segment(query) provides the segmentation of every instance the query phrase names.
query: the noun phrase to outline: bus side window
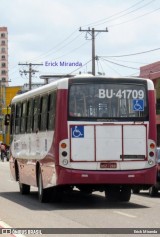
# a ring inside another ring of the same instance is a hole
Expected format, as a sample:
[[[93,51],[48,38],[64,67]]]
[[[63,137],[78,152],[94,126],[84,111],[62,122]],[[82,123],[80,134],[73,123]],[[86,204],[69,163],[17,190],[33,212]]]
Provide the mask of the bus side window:
[[[21,115],[21,103],[18,103],[16,106],[16,111],[15,126],[15,133],[18,134],[20,133],[20,129]]]
[[[49,93],[48,104],[48,113],[47,126],[48,130],[54,130],[55,128],[55,124],[56,108],[56,91],[53,91],[50,95]]]
[[[39,129],[39,125],[40,111],[40,97],[36,97],[34,100],[34,104],[33,115],[33,132],[37,132]]]
[[[31,133],[32,132],[32,128],[33,114],[33,99],[30,99],[27,103],[27,123],[26,121],[27,125],[26,123],[26,129],[27,133]]]
[[[27,108],[27,101],[26,101],[22,103],[22,109],[21,107],[22,111],[21,124],[20,131],[21,133],[25,133],[26,131],[26,122]]]
[[[45,131],[47,128],[47,116],[48,102],[48,95],[44,95],[41,99],[41,104],[40,119],[40,131]]]
[[[13,135],[15,132],[15,105],[13,105],[15,104],[11,105],[11,121],[10,119],[11,123],[10,128],[10,133]]]

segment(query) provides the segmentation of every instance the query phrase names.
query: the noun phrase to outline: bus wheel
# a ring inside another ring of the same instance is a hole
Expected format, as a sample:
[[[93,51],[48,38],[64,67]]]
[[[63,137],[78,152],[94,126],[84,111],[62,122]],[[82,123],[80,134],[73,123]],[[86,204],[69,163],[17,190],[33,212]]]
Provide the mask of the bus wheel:
[[[140,188],[133,188],[132,190],[133,194],[139,194],[140,192]]]
[[[55,187],[51,189],[51,201],[54,202],[60,202],[62,200],[63,192],[62,190],[57,187]]]
[[[29,194],[30,192],[30,186],[26,184],[21,183],[19,182],[20,193],[23,195]]]
[[[156,196],[158,194],[158,190],[155,186],[151,186],[149,189],[149,195],[152,197]]]
[[[119,188],[115,187],[111,187],[113,188],[110,188],[106,190],[105,191],[105,197],[106,197],[108,201],[114,201],[112,202],[118,201],[119,193]]]
[[[49,202],[50,197],[49,192],[49,190],[47,189],[43,189],[43,184],[41,171],[39,171],[38,180],[38,197],[40,202],[43,203]]]
[[[119,201],[126,202],[128,202],[130,200],[131,194],[131,188],[127,187],[123,187],[120,189],[119,196]]]

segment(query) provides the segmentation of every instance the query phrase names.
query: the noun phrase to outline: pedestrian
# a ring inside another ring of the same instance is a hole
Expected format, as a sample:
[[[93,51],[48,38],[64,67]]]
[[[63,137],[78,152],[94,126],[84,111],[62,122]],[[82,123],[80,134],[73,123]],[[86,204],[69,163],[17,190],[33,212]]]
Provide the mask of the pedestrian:
[[[6,153],[6,149],[5,144],[1,143],[1,158],[2,162],[4,162],[4,158]]]

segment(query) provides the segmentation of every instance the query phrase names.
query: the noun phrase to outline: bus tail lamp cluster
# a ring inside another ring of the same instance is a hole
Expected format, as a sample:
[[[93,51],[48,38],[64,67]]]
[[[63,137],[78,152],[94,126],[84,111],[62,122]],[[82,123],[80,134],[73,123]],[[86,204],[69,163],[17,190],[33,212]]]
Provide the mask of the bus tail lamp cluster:
[[[69,158],[68,153],[68,142],[66,140],[62,140],[64,141],[61,141],[60,146],[60,159],[61,163],[63,166],[67,166],[68,164],[68,156]]]
[[[149,153],[148,160],[148,164],[150,165],[154,165],[155,163],[155,150],[156,146],[154,142],[151,140],[149,140],[149,144],[148,155]]]

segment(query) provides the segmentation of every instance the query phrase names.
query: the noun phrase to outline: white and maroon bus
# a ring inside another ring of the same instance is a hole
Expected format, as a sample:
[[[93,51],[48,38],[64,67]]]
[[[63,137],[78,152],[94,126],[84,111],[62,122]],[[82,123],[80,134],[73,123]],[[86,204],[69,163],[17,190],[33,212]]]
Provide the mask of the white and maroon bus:
[[[155,96],[153,83],[149,79],[131,78],[114,78],[96,77],[85,75],[83,76],[61,79],[13,98],[11,105],[11,134],[12,138],[11,145],[10,167],[12,175],[17,182],[19,180],[20,192],[27,195],[30,191],[30,186],[34,186],[38,187],[39,200],[46,203],[51,196],[54,201],[61,195],[63,191],[70,191],[75,188],[88,193],[95,191],[105,191],[105,196],[109,199],[117,199],[120,201],[130,201],[131,189],[137,188],[146,189],[156,183],[156,133]]]

